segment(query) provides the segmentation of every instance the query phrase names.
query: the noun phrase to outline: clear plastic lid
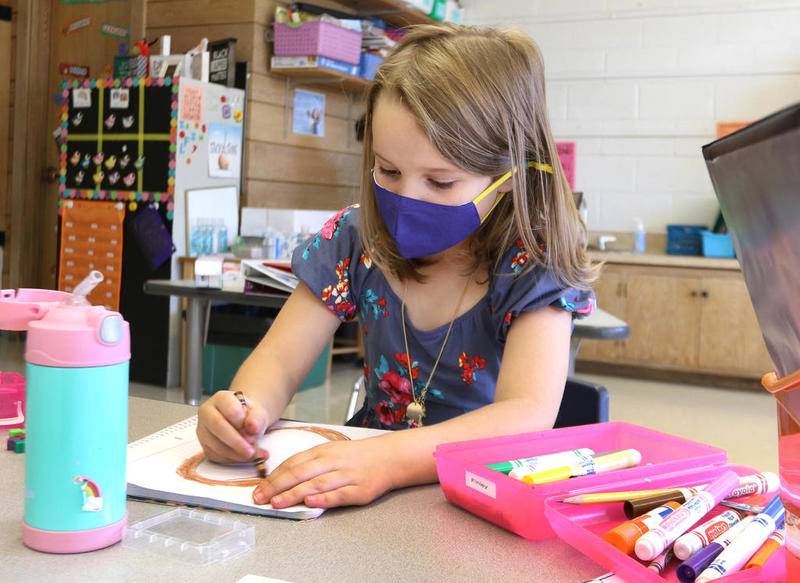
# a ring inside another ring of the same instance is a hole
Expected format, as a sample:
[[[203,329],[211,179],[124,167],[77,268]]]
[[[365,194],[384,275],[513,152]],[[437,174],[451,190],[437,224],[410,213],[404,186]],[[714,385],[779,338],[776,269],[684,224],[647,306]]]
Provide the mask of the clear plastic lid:
[[[255,528],[237,520],[232,520],[221,514],[186,508],[178,508],[126,527],[123,538],[123,546],[150,552],[196,565],[207,565],[228,560],[251,550],[255,544]]]

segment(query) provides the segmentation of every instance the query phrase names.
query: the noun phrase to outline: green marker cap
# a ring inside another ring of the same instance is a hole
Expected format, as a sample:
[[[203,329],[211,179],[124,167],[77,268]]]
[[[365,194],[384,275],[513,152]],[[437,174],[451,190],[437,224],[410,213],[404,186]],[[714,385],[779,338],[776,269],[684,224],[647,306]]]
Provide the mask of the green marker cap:
[[[503,462],[491,464],[487,464],[487,468],[506,474],[508,474],[514,467],[511,462],[507,461]]]

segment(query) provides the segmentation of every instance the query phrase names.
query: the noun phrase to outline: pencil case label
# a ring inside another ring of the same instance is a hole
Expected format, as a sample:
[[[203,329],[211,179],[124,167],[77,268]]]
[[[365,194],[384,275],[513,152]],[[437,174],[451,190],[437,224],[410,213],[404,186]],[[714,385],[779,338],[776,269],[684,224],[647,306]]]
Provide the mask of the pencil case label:
[[[494,499],[496,499],[496,484],[493,482],[485,479],[468,471],[465,471],[465,485],[468,487]]]

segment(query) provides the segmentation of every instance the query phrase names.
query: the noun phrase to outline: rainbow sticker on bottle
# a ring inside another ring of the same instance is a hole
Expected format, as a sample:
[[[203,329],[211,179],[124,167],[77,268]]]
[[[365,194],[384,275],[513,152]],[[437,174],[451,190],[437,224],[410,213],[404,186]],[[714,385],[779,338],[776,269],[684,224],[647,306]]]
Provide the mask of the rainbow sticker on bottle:
[[[99,486],[92,480],[86,477],[80,476],[76,476],[73,480],[73,482],[80,485],[83,498],[82,510],[88,512],[101,512],[103,505],[103,500]]]

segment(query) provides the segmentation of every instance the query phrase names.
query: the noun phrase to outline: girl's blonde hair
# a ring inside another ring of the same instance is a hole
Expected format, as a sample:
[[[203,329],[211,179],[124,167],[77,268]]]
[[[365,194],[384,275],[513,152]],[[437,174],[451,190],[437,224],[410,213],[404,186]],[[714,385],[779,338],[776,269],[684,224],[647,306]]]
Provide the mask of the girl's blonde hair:
[[[585,252],[586,228],[580,218],[559,160],[547,113],[543,59],[532,38],[521,32],[447,24],[415,26],[402,40],[378,70],[367,96],[364,126],[364,150],[361,192],[361,229],[364,248],[377,265],[401,278],[421,279],[418,262],[401,258],[380,216],[375,199],[372,178],[374,159],[372,147],[372,118],[379,95],[389,94],[407,107],[437,150],[448,160],[466,171],[495,178],[514,168],[512,193],[507,193],[482,226],[468,240],[468,250],[476,265],[498,271],[502,257],[519,238],[531,259],[526,269],[538,265],[548,268],[566,285],[585,289],[596,277]],[[529,160],[552,165],[552,175],[526,166]]]

